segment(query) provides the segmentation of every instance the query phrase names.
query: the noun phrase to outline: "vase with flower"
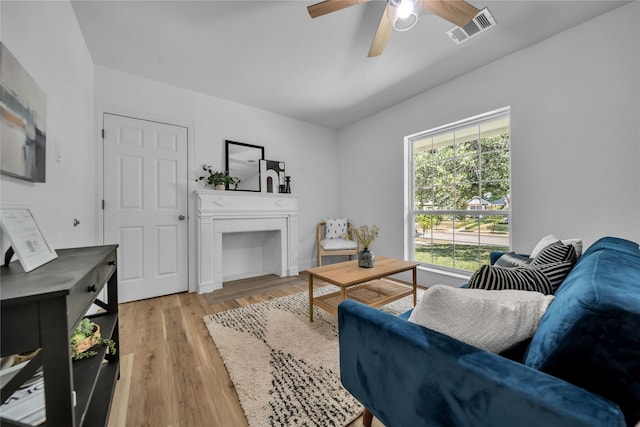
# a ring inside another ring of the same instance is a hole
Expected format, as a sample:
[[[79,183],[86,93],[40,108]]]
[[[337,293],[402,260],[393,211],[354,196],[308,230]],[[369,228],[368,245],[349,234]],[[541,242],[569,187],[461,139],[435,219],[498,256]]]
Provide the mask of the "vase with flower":
[[[355,236],[360,245],[363,249],[358,254],[358,266],[365,268],[373,268],[375,263],[375,256],[374,252],[370,250],[370,246],[379,234],[379,227],[375,225],[371,227],[364,225],[357,228],[351,226],[349,232]]]

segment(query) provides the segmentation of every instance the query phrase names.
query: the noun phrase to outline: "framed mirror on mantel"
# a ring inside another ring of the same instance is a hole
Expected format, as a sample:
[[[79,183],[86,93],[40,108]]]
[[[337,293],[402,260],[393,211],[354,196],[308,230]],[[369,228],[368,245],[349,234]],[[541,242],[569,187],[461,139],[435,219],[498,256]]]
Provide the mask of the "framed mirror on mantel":
[[[250,144],[226,140],[225,153],[226,151],[226,169],[230,176],[239,178],[242,181],[236,186],[236,190],[243,191],[251,191],[260,192],[260,160],[264,160],[264,147]]]

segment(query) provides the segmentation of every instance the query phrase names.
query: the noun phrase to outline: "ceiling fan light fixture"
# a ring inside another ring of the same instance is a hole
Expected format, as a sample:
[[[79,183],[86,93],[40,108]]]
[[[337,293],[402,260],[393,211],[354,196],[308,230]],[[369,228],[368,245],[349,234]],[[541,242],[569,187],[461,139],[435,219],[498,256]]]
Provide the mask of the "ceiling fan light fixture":
[[[417,0],[389,0],[390,12],[389,16],[393,29],[397,31],[406,31],[414,27],[418,21],[419,3]]]

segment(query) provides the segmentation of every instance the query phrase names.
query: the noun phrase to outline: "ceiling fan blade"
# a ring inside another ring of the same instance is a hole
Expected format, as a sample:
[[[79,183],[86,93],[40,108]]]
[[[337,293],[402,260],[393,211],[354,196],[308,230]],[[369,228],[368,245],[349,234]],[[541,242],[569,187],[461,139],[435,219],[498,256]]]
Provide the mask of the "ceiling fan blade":
[[[310,16],[314,18],[346,8],[352,6],[370,1],[371,0],[326,0],[321,2],[307,7]]]
[[[458,26],[463,27],[469,23],[469,22],[481,11],[463,0],[423,0],[423,9],[444,19]]]
[[[378,28],[371,45],[368,57],[372,57],[381,55],[392,32],[392,27],[389,19],[388,18],[388,14],[390,10],[388,3],[382,15]]]

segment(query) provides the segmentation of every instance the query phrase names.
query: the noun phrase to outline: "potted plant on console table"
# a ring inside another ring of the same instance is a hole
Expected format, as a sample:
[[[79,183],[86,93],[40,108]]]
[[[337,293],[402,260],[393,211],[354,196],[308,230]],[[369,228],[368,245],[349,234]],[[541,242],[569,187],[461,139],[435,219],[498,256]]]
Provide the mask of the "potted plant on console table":
[[[230,189],[232,185],[234,190],[241,180],[238,178],[229,176],[228,172],[221,172],[212,170],[212,166],[208,165],[202,165],[202,169],[207,173],[201,176],[196,179],[196,181],[205,181],[206,184],[213,186],[217,190],[225,190],[228,186]]]

